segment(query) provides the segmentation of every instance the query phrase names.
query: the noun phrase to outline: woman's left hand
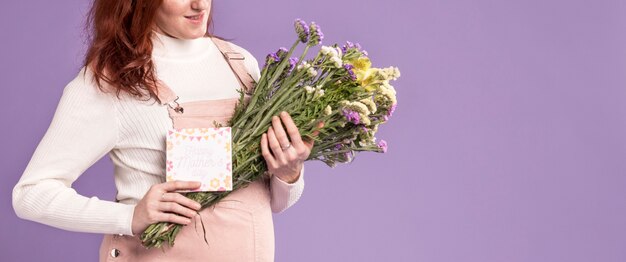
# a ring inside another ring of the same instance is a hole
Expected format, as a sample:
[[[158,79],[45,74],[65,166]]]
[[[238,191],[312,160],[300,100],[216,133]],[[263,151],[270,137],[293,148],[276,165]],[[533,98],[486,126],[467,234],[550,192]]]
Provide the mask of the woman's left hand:
[[[262,154],[265,159],[270,175],[275,175],[282,180],[288,183],[293,183],[298,180],[304,161],[308,158],[313,147],[314,141],[303,141],[303,140],[293,120],[287,112],[281,112],[280,117],[272,116],[272,123],[267,132],[262,135],[261,142],[261,146]],[[283,123],[286,128],[286,131],[283,127]],[[320,123],[320,128],[324,125]]]

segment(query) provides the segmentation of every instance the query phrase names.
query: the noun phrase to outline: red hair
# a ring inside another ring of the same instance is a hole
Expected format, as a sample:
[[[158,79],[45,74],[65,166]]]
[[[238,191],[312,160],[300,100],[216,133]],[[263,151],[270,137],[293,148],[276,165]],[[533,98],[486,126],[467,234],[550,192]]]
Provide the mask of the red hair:
[[[137,97],[143,97],[147,92],[150,96],[158,99],[156,84],[158,80],[155,74],[155,69],[151,56],[153,48],[152,41],[155,15],[164,0],[94,0],[87,19],[87,26],[89,35],[90,44],[83,63],[93,71],[95,81],[99,88],[103,91],[103,82],[111,86],[118,96],[122,91]],[[213,23],[209,13],[209,26]],[[208,31],[206,36],[210,36]]]

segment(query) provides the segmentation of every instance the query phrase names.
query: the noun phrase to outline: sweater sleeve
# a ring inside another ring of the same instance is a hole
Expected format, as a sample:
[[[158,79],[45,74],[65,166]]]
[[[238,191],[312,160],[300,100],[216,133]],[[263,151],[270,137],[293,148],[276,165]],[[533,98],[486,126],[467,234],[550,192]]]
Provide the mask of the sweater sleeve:
[[[304,189],[304,166],[303,166],[299,176],[298,180],[291,184],[283,181],[277,176],[272,176],[270,180],[271,202],[271,208],[273,213],[279,213],[284,211],[296,203],[300,198]]]
[[[270,180],[271,202],[271,208],[274,213],[280,213],[287,209],[296,203],[302,195],[304,188],[304,166],[297,181],[290,184],[280,180],[277,176],[273,176]],[[253,79],[258,82],[260,75],[260,69],[257,60],[245,49],[231,43],[234,49],[243,54],[245,58],[244,62]]]
[[[18,217],[72,231],[112,234],[123,234],[132,235],[131,229],[134,206],[108,201],[101,200],[96,197],[87,197],[80,195],[70,186],[87,169],[111,150],[116,144],[118,137],[118,122],[114,105],[115,95],[102,93],[94,84],[89,73],[85,74],[82,70],[77,77],[66,86],[49,127],[36,149],[19,181],[13,189],[12,204]]]

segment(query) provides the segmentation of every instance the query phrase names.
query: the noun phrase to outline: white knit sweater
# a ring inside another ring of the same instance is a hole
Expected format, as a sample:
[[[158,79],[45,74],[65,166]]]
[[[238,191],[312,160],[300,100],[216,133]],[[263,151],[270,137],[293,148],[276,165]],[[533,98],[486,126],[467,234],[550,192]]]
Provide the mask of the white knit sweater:
[[[152,185],[165,182],[165,133],[172,125],[166,108],[153,101],[141,101],[124,94],[119,100],[113,94],[100,92],[94,84],[91,71],[84,69],[65,88],[50,126],[34,153],[20,180],[13,190],[13,206],[19,217],[67,230],[85,232],[132,235],[131,226],[134,207]],[[157,34],[153,38],[154,48],[152,56],[158,75],[180,98],[180,102],[238,97],[239,83],[219,51],[210,39],[180,40]],[[118,193],[116,199],[120,202],[106,201],[80,195],[70,186],[87,169],[107,153],[114,164],[114,178]],[[295,203],[302,193],[304,185],[302,172],[299,180],[292,184],[288,184],[273,176],[270,183],[272,212],[281,212]],[[249,52],[233,44],[233,48],[244,54],[246,67],[257,81],[260,75],[257,62]]]

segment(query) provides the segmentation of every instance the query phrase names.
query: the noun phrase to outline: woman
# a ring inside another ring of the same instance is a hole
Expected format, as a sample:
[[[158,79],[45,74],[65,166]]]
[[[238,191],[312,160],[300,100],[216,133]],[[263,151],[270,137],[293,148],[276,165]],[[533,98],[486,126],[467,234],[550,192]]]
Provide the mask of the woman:
[[[271,212],[281,212],[295,203],[303,191],[303,162],[309,155],[313,143],[302,139],[287,112],[273,118],[272,125],[259,142],[271,177],[234,192],[214,207],[202,210],[198,216],[199,204],[186,198],[175,191],[199,188],[198,182],[165,182],[165,135],[168,129],[186,127],[214,118],[223,123],[232,115],[232,110],[246,77],[240,73],[242,64],[255,80],[259,78],[259,69],[255,59],[244,49],[211,37],[207,32],[210,22],[211,0],[131,0],[126,1],[94,0],[89,19],[93,34],[83,70],[66,86],[51,124],[13,192],[13,203],[17,216],[67,230],[105,234],[100,251],[100,261],[273,261],[274,240]],[[70,185],[89,167],[107,153],[115,165],[116,203],[78,195]],[[186,225],[177,237],[175,247],[164,250],[143,248],[138,237],[149,225],[161,220]],[[178,96],[176,103],[185,109],[198,111],[188,119],[177,118],[186,111],[173,110],[171,101],[165,101],[167,94]],[[238,65],[221,54],[226,49],[243,55],[244,63]],[[206,225],[208,244],[204,242],[200,220]]]

